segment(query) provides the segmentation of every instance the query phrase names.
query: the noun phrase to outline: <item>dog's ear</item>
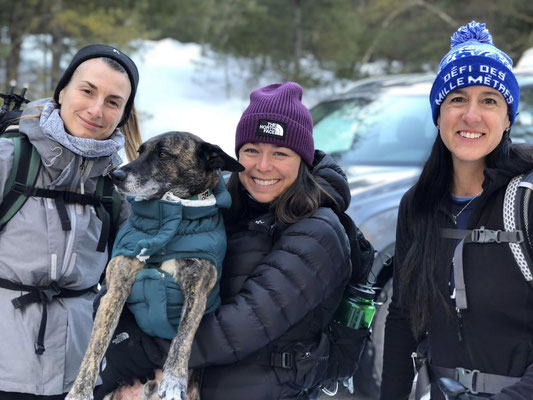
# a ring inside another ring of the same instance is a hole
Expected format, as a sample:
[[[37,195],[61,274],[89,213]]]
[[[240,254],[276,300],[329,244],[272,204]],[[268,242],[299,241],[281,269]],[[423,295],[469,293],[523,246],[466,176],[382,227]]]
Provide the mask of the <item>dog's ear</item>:
[[[241,172],[245,170],[245,167],[232,157],[226,153],[217,145],[212,144],[207,142],[201,142],[198,151],[198,155],[205,160],[208,168],[213,170],[220,169],[225,171],[234,172]]]

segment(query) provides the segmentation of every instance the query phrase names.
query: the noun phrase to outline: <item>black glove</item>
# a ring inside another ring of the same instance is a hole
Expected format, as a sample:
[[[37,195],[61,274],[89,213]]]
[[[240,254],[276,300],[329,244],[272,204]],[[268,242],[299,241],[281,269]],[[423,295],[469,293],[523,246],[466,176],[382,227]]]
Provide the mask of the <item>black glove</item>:
[[[93,321],[95,318],[95,316],[98,308],[100,304],[102,298],[107,292],[107,287],[105,282],[104,281],[101,285],[99,290],[94,300],[93,301]]]
[[[487,398],[478,396],[468,393],[466,387],[459,382],[449,378],[438,378],[438,385],[447,400],[479,400]]]
[[[483,397],[477,396],[469,393],[465,393],[460,395],[457,397],[457,400],[487,400],[487,397]]]
[[[128,384],[132,386],[136,378],[144,384],[148,380],[155,378],[155,369],[162,368],[167,355],[165,347],[160,344],[162,339],[156,340],[142,331],[138,326],[132,313],[125,307],[120,318],[119,322],[105,355],[100,374],[103,384],[95,388],[94,393],[95,400],[103,399],[106,394],[110,393],[120,386]]]

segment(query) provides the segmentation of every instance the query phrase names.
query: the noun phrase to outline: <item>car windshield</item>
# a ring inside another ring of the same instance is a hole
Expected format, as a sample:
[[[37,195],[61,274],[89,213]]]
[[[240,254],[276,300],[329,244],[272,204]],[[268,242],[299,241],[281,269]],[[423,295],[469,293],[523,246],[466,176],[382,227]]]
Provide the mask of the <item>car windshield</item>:
[[[420,165],[427,159],[436,134],[436,129],[432,120],[427,95],[394,94],[389,92],[384,92],[377,95],[325,102],[319,104],[311,110],[314,122],[314,139],[316,148],[331,154],[341,166],[357,164],[384,165]]]

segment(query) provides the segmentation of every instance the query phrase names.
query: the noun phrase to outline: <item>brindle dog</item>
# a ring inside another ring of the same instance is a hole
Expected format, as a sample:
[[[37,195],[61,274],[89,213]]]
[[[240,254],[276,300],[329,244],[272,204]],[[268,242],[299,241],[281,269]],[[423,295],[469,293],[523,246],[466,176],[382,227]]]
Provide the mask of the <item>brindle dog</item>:
[[[206,142],[192,134],[184,132],[168,132],[150,139],[139,147],[139,158],[113,172],[115,184],[120,192],[143,199],[159,199],[167,192],[184,199],[216,187],[219,181],[219,169],[238,172],[243,171],[244,167],[217,146]],[[209,260],[197,258],[168,260],[162,264],[162,269],[170,273],[178,283],[183,293],[184,301],[180,323],[176,337],[172,340],[169,352],[163,368],[163,378],[159,387],[159,397],[169,400],[183,400],[187,398],[188,376],[188,363],[193,339],[205,310],[207,297],[216,282],[217,274],[215,266]],[[75,382],[66,398],[68,400],[89,400],[93,398],[93,391],[99,372],[99,366],[118,323],[119,317],[137,274],[145,264],[136,258],[118,256],[111,259],[106,270],[107,293],[103,297],[97,311],[89,344]],[[193,388],[189,388],[190,393],[196,392]]]

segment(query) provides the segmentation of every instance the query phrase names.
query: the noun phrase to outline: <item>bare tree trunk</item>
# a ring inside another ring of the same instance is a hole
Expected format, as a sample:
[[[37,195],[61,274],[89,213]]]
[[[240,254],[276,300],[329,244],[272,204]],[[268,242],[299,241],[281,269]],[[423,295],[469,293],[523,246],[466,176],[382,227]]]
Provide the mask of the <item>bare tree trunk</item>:
[[[365,52],[361,60],[362,64],[368,63],[372,57],[377,46],[382,37],[382,32],[389,27],[389,26],[395,19],[408,10],[415,7],[423,7],[425,8],[452,27],[457,27],[457,22],[452,17],[436,6],[428,3],[424,0],[414,0],[405,4],[401,7],[396,8],[389,14],[385,18],[381,24],[380,30],[374,37],[374,39]]]
[[[54,31],[52,35],[52,42],[51,47],[52,57],[52,61],[50,73],[50,78],[47,83],[45,90],[54,90],[56,84],[59,80],[63,72],[61,65],[61,59],[65,49],[63,41],[63,37],[59,32]]]
[[[61,58],[64,53],[65,49],[63,38],[63,32],[61,28],[56,25],[52,28],[52,39],[51,48],[52,58],[50,70],[50,78],[45,86],[45,90],[51,91],[55,89],[55,85],[59,80],[63,72],[61,65]],[[53,13],[59,13],[63,8],[63,4],[62,0],[55,0],[53,4]]]
[[[300,75],[300,62],[302,55],[302,44],[303,46],[302,37],[302,11],[301,0],[293,0],[294,8],[295,37],[294,38],[294,69],[293,78],[295,81],[299,81]]]
[[[21,58],[21,50],[25,26],[24,23],[22,7],[19,2],[9,2],[8,10],[5,10],[9,15],[7,27],[7,36],[9,40],[9,53],[6,60],[5,81],[6,90],[10,85],[10,81],[18,81],[18,69]]]
[[[9,32],[9,36],[10,44],[9,54],[6,60],[5,81],[6,89],[11,86],[11,81],[18,82],[18,67],[20,63],[22,41],[22,37],[15,32]]]
[[[380,29],[369,46],[366,50],[361,60],[361,63],[364,64],[368,63],[373,55],[376,48],[378,44],[381,39],[382,33],[397,17],[407,10],[417,5],[419,3],[416,1],[406,4],[401,7],[396,8],[389,14],[385,17],[381,24]]]

